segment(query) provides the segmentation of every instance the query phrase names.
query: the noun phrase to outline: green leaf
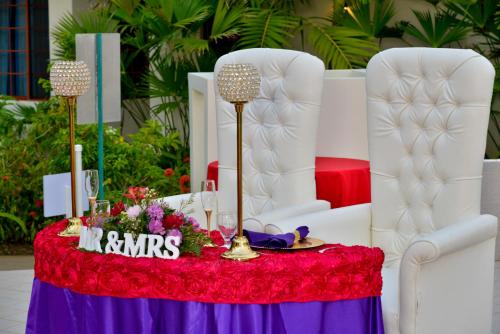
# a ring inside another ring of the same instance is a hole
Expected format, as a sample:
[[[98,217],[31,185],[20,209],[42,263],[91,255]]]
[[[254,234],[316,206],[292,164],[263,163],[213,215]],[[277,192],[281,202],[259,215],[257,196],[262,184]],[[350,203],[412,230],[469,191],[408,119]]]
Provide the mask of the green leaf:
[[[395,8],[393,0],[377,0],[369,2],[360,0],[350,0],[349,5],[345,11],[341,11],[339,16],[334,15],[334,20],[340,20],[342,26],[343,26],[362,31],[366,34],[378,38],[382,37],[384,30],[389,22],[395,16]]]
[[[304,22],[310,30],[308,35],[308,39],[314,49],[323,60],[329,68],[342,69],[348,68],[365,67],[370,57],[377,53],[379,49],[373,38],[360,31],[345,27],[331,25],[329,20],[324,23],[314,19],[308,19]]]
[[[445,7],[450,14],[458,18],[466,24],[473,27],[475,31],[482,32],[495,30],[495,13],[499,5],[497,0],[488,0],[476,1],[464,0],[460,1],[454,0],[445,1]]]
[[[298,27],[299,21],[297,17],[287,15],[284,11],[273,9],[252,8],[248,10],[244,17],[241,32],[241,37],[237,44],[237,48],[280,48],[289,46],[289,39],[294,36],[291,32]]]
[[[63,16],[52,31],[52,35],[56,48],[54,53],[57,59],[68,60],[74,60],[76,56],[75,38],[76,34],[91,33],[109,33],[116,32],[118,28],[118,22],[112,19],[107,12],[91,12],[87,13],[83,13],[74,16],[70,14]]]
[[[133,16],[132,15],[136,8],[140,5],[141,1],[142,0],[112,0],[112,3],[119,9],[123,11],[129,16]]]
[[[227,4],[225,0],[219,0],[216,8],[211,32],[210,39],[214,40],[216,41],[220,39],[234,36],[239,34],[241,25],[240,18],[244,16],[245,11],[245,7],[243,5],[237,4],[230,6]]]
[[[28,233],[27,230],[26,224],[19,218],[16,216],[12,214],[4,212],[0,212],[0,217],[6,218],[16,223],[22,231],[24,234]]]
[[[429,11],[413,11],[420,25],[420,29],[409,23],[405,30],[406,33],[433,47],[437,48],[449,45],[451,43],[463,41],[467,36],[471,29],[459,21],[458,21],[456,17],[449,13],[439,12],[434,14]]]

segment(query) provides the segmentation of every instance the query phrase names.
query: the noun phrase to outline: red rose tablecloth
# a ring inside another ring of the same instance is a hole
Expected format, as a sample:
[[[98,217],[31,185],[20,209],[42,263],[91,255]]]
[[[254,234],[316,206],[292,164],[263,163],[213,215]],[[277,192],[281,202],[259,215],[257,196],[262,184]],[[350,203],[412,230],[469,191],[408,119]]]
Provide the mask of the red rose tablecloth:
[[[330,202],[332,208],[340,207],[370,202],[370,174],[369,161],[363,160],[328,157],[316,157],[316,168],[315,172],[317,199],[326,200]],[[208,165],[207,178],[215,180],[216,184],[218,180],[218,162],[214,161]]]
[[[182,256],[177,260],[168,260],[152,258],[128,258],[119,255],[84,252],[77,249],[78,237],[64,238],[57,235],[66,225],[66,220],[53,224],[40,231],[35,240],[35,278],[61,288],[67,288],[78,293],[102,296],[160,298],[181,301],[193,301],[215,303],[264,304],[288,302],[331,301],[360,298],[372,296],[380,296],[382,284],[381,271],[384,255],[380,249],[359,246],[325,245],[317,249],[298,251],[284,251],[280,252],[264,251],[258,259],[246,262],[240,262],[222,259],[219,255],[226,250],[220,247],[204,248],[201,256]],[[219,238],[218,232],[214,232],[214,238]],[[327,249],[322,253],[318,252],[322,249]]]

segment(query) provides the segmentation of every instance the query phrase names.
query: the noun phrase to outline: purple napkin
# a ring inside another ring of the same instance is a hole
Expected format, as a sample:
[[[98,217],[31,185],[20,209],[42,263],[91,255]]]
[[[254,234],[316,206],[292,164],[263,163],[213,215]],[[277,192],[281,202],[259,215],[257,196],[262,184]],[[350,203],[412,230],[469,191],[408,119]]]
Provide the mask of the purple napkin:
[[[263,247],[270,248],[289,248],[294,244],[297,232],[300,240],[304,239],[308,235],[309,231],[308,226],[299,226],[294,233],[276,234],[275,235],[271,234],[244,230],[244,234],[248,239],[251,246]]]

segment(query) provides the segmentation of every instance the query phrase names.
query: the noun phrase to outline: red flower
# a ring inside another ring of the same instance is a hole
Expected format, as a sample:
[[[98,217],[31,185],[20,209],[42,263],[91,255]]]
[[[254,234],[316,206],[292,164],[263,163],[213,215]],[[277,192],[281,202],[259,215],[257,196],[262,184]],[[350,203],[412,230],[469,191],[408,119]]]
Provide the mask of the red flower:
[[[137,203],[141,200],[144,199],[149,189],[146,187],[129,187],[128,189],[128,193],[125,193],[124,196],[125,197]]]
[[[125,211],[125,206],[123,202],[121,201],[117,202],[116,202],[111,210],[111,215],[114,217],[118,216],[122,211]]]
[[[184,157],[183,162],[185,163],[189,163],[190,162],[190,158],[191,157],[188,156]]]
[[[42,199],[39,199],[35,200],[35,207],[37,208],[41,208],[43,205],[43,201]]]
[[[190,192],[190,187],[189,185],[190,179],[189,175],[182,175],[180,178],[179,183],[181,192],[183,193],[187,193]]]
[[[3,177],[2,175],[2,179],[5,181],[7,181],[11,178],[9,176],[5,175]]]
[[[171,168],[167,168],[166,170],[165,168],[164,175],[164,176],[169,177],[173,175],[174,174],[174,170]]]
[[[34,220],[38,215],[39,214],[35,211],[30,211],[29,214]]]
[[[167,229],[177,229],[181,227],[184,223],[183,215],[181,214],[170,214],[172,215],[165,216],[163,219],[162,223],[164,228]]]

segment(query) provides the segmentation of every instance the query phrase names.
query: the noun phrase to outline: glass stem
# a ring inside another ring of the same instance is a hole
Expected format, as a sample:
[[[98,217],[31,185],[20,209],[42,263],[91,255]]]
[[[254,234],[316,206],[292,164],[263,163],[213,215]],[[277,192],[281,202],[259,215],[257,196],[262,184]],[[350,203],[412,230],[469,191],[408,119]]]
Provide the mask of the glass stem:
[[[95,215],[95,205],[94,205],[96,201],[96,197],[88,197],[90,208],[90,212],[91,222],[94,219]]]
[[[205,212],[207,219],[207,236],[210,237],[211,227],[210,229],[211,219],[212,210],[205,210]]]

